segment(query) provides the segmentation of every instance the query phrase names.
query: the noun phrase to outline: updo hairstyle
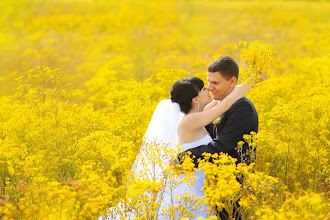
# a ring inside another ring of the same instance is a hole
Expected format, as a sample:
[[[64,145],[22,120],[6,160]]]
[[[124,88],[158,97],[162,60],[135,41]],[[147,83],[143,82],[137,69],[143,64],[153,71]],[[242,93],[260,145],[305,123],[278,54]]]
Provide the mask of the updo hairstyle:
[[[171,93],[171,100],[172,102],[176,102],[180,105],[181,111],[185,114],[186,114],[191,110],[192,106],[192,99],[197,96],[198,96],[198,94],[204,86],[204,82],[200,79],[196,77],[187,77],[189,78],[179,80],[172,86]]]

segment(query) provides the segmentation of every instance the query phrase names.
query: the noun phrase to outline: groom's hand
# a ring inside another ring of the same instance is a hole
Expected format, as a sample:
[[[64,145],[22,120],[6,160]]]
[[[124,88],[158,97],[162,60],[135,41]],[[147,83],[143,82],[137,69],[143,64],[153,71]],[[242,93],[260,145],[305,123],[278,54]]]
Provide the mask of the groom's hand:
[[[180,152],[182,153],[179,153],[175,161],[176,166],[177,165],[181,165],[183,163],[185,152]]]
[[[182,165],[183,161],[187,158],[190,158],[191,160],[194,164],[195,168],[199,167],[198,166],[198,160],[196,159],[198,159],[194,154],[193,155],[191,151],[187,150],[187,151],[179,153],[177,159],[179,165]]]
[[[190,157],[193,161],[195,165],[195,167],[198,167],[199,160],[201,160],[205,159],[204,154],[207,153],[212,154],[219,153],[219,152],[216,148],[212,147],[209,147],[209,145],[202,145],[195,148],[190,149],[182,153],[190,154],[189,155]],[[209,163],[210,162],[212,162],[212,157],[208,158]]]

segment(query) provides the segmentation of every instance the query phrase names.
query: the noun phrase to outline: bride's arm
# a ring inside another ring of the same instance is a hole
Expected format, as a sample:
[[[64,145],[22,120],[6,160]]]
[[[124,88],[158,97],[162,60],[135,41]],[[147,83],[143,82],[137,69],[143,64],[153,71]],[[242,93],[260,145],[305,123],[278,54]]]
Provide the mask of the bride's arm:
[[[206,111],[193,113],[186,116],[181,122],[183,126],[190,130],[196,130],[201,128],[207,125],[217,118],[218,117],[226,112],[233,104],[244,96],[252,87],[250,84],[243,84],[239,86],[238,86],[236,90],[231,93],[221,101],[219,105],[217,105],[210,109]]]
[[[214,107],[214,105],[215,107],[218,101],[217,100],[213,100],[213,101],[206,105],[204,109],[202,110],[205,111],[206,111]]]
[[[214,100],[208,104],[204,107],[203,111],[206,111],[211,109],[217,105],[218,101],[219,100]],[[238,85],[237,88],[238,88],[242,85]]]

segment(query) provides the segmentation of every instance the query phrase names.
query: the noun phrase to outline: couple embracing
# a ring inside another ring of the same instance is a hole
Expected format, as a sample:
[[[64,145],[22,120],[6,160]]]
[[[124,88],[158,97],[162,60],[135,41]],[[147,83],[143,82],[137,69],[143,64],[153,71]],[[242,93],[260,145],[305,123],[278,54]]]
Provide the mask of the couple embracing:
[[[236,86],[239,73],[239,68],[235,60],[227,56],[223,56],[215,59],[209,66],[207,78],[208,82],[208,88],[205,87],[203,81],[196,77],[190,77],[186,79],[180,79],[172,86],[171,93],[171,101],[178,104],[184,115],[177,126],[177,143],[182,146],[182,152],[190,152],[194,157],[194,163],[197,168],[197,160],[203,157],[202,153],[226,153],[230,156],[237,159],[237,163],[243,162],[248,164],[252,161],[248,152],[249,146],[245,141],[240,152],[236,152],[237,142],[244,141],[243,135],[253,132],[258,132],[258,114],[252,102],[244,96],[252,87],[249,83]],[[174,195],[187,192],[191,194],[195,194],[197,198],[202,198],[205,176],[202,171],[197,170],[195,173],[196,181],[190,189],[187,184],[181,184],[175,188]],[[196,218],[201,217],[206,218],[210,216],[206,206],[192,212]],[[160,210],[165,209],[169,206],[173,205],[173,201],[169,202],[171,197],[165,195]],[[222,219],[227,219],[227,214],[225,211],[216,214]],[[210,97],[209,91],[212,92],[214,100]],[[160,218],[164,215],[167,213],[161,213]],[[266,79],[265,75],[260,81]]]
[[[158,105],[151,120],[145,136],[148,138],[158,137],[162,142],[174,142],[182,147],[182,153],[189,152],[195,157],[194,162],[196,167],[198,167],[197,160],[203,157],[202,153],[226,153],[230,156],[237,159],[237,163],[243,162],[249,164],[248,144],[244,142],[242,149],[241,155],[236,151],[237,143],[244,140],[243,135],[258,131],[258,116],[255,108],[251,101],[244,96],[252,87],[250,83],[246,83],[236,86],[239,73],[239,68],[235,60],[227,56],[223,56],[215,59],[209,66],[207,78],[208,82],[208,88],[205,87],[203,81],[196,77],[191,77],[179,80],[172,86],[171,93],[171,99],[161,101]],[[189,193],[197,198],[203,199],[204,194],[203,191],[205,177],[204,172],[198,169],[194,172],[195,180],[192,187],[183,181],[179,184],[175,186],[166,186],[162,194],[163,201],[160,206],[157,216],[161,219],[168,219],[167,212],[162,210],[167,210],[172,206],[181,206],[175,197],[185,193]],[[207,218],[216,214],[214,213],[210,213],[209,208],[205,203],[198,208],[190,211],[196,219],[200,217]],[[135,162],[132,169],[140,169],[137,161],[141,155],[141,150],[139,155]],[[222,219],[227,219],[227,215],[224,211],[217,214]],[[209,92],[212,92],[214,100],[210,96]],[[264,81],[265,77],[259,81]],[[166,193],[167,189],[170,193]]]

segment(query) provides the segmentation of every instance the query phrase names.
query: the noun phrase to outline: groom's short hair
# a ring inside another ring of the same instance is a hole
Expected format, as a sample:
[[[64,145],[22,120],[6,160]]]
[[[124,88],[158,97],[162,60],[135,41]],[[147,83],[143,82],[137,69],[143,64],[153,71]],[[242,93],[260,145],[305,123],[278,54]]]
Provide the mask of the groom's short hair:
[[[219,72],[222,76],[223,77],[228,80],[232,77],[236,77],[238,80],[239,73],[239,69],[238,65],[235,60],[228,56],[222,56],[217,58],[211,62],[208,68],[208,72],[215,73],[215,72]]]

